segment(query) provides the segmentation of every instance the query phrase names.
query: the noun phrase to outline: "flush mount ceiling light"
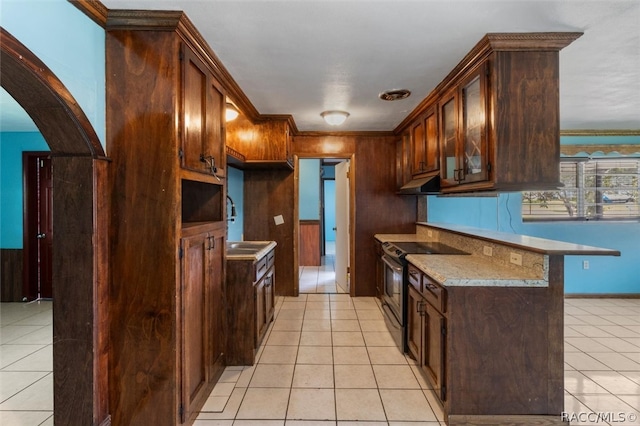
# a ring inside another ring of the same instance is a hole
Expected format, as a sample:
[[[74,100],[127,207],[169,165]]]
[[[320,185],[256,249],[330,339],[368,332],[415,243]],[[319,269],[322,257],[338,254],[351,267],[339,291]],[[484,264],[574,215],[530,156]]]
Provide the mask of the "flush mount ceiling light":
[[[347,118],[350,114],[345,111],[333,110],[330,111],[325,111],[320,114],[327,124],[334,126],[341,125]]]
[[[225,118],[226,122],[232,121],[238,117],[239,113],[238,109],[232,104],[228,102],[226,103],[225,112]]]
[[[383,92],[379,94],[379,98],[386,101],[394,101],[404,99],[410,96],[411,92],[406,89],[397,89]]]

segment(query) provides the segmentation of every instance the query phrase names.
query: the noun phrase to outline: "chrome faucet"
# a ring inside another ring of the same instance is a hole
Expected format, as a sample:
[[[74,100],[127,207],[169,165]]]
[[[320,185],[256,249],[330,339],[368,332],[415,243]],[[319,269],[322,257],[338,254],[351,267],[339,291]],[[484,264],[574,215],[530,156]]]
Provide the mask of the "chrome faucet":
[[[231,212],[230,216],[227,220],[234,223],[236,215],[236,210],[234,202],[232,198],[228,195],[226,196],[227,200],[231,203]]]

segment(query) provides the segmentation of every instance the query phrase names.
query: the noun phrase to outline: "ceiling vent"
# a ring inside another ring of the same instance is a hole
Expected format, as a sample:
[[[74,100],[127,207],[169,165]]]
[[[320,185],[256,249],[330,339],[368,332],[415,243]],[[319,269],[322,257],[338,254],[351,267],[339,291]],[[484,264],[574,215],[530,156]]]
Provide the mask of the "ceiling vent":
[[[394,101],[404,99],[410,96],[411,92],[409,90],[403,89],[399,89],[395,90],[392,90],[383,92],[379,94],[379,98],[386,101]]]

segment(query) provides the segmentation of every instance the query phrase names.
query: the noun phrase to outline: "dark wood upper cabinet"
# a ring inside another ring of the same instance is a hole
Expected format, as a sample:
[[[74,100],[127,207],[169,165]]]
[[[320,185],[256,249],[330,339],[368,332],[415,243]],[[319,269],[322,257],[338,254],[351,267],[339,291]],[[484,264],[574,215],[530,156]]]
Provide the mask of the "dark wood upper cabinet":
[[[258,123],[254,123],[241,114],[238,118],[227,124],[226,142],[228,147],[229,163],[241,168],[280,168],[293,169],[293,157],[291,148],[292,130],[289,118],[272,117]]]
[[[411,153],[412,163],[411,172],[413,177],[419,177],[424,174],[439,170],[439,148],[438,131],[437,108],[434,106],[426,111],[411,127]]]
[[[440,171],[441,192],[513,191],[557,188],[560,184],[558,163],[560,154],[559,117],[559,51],[579,37],[582,33],[506,33],[486,35],[395,131],[401,135],[409,129],[411,136],[412,177],[416,177],[436,170]],[[431,144],[434,139],[439,142]]]

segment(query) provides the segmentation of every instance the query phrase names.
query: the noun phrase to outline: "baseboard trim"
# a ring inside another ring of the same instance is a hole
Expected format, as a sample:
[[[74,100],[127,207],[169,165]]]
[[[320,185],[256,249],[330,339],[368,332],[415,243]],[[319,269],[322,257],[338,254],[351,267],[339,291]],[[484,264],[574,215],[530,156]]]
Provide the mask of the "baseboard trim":
[[[625,299],[640,299],[640,293],[587,293],[583,294],[579,293],[570,293],[564,295],[565,300],[566,299],[582,298],[597,299],[618,298]]]
[[[486,426],[490,425],[495,426],[518,426],[522,425],[541,426],[551,426],[560,425],[567,426],[569,422],[564,422],[561,415],[554,416],[542,415],[449,415],[447,424],[450,426]]]

